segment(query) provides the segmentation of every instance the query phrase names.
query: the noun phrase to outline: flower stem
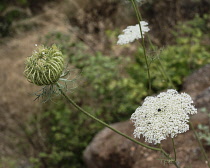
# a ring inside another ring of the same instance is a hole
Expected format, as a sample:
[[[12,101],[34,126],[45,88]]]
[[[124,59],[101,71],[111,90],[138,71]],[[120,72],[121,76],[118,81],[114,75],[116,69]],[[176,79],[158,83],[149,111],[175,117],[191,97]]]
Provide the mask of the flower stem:
[[[57,82],[56,86],[57,86],[61,93],[68,101],[70,103],[77,109],[86,115],[94,120],[95,120],[104,126],[110,129],[120,135],[132,141],[133,142],[146,148],[149,149],[156,151],[159,151],[166,157],[170,160],[172,160],[172,163],[178,168],[179,168],[179,167],[174,159],[171,158],[168,153],[167,153],[161,148],[152,147],[147,145],[140,142],[117,130],[101,120],[92,115],[83,109],[79,106],[71,99],[67,96]]]
[[[201,149],[203,155],[206,161],[209,168],[210,168],[210,163],[208,159],[208,157],[202,144],[198,136],[197,132],[196,132],[194,127],[192,123],[190,122],[189,122],[191,129],[192,129],[196,139]]]
[[[71,99],[65,94],[58,84],[57,85],[57,86],[61,93],[68,101],[70,103],[76,108],[80,111],[82,112],[89,117],[95,120],[106,127],[107,127],[115,132],[120,135],[140,145],[148,149],[154,150],[157,151],[161,151],[161,149],[159,148],[152,147],[142,143],[126,135],[112,127],[99,119],[89,113],[80,107]]]
[[[171,164],[172,163],[177,167],[175,168],[180,168],[178,164],[177,163],[176,159],[177,158],[173,159],[168,155],[170,154],[164,153],[162,152],[163,155],[169,159],[170,162],[171,160]],[[159,148],[161,148],[162,151],[164,151],[161,144],[158,144]]]
[[[172,141],[174,153],[174,159],[176,162],[176,150],[174,140],[174,138],[172,138]]]
[[[142,31],[141,23],[140,22],[142,19],[141,14],[138,9],[136,4],[135,0],[131,0],[133,8],[134,8],[137,18],[140,30],[141,37],[142,41],[142,44],[144,55],[145,60],[147,69],[148,81],[149,89],[149,93],[150,95],[152,90],[151,85],[151,78],[149,66],[148,60],[146,52],[146,48],[144,39]]]
[[[171,87],[175,89],[176,89],[176,88],[173,83],[171,79],[167,73],[166,72],[163,65],[161,60],[159,56],[158,55],[158,60],[160,67],[160,72],[163,73],[164,77],[167,78],[168,82],[169,82]],[[153,50],[155,50],[155,48],[150,38],[149,37],[148,35],[147,38],[149,42],[150,46],[152,49]]]

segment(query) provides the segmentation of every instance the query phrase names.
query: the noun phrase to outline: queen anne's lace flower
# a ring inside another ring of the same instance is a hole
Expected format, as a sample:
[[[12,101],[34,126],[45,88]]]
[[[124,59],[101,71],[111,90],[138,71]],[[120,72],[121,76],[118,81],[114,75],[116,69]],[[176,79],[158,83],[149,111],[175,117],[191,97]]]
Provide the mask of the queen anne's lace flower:
[[[135,128],[134,133],[134,137],[140,138],[141,133],[145,137],[145,141],[156,144],[170,136],[171,138],[175,137],[179,133],[183,133],[190,129],[188,124],[189,118],[188,114],[193,114],[197,113],[197,109],[192,105],[193,101],[189,95],[185,93],[180,94],[175,90],[171,89],[166,92],[161,93],[155,97],[147,97],[142,105],[136,109],[136,111],[132,114],[131,119],[134,123]]]
[[[141,37],[140,29],[139,24],[134,25],[136,26],[129,26],[125,29],[123,30],[124,34],[119,35],[118,38],[117,44],[120,45],[126,44],[132,42],[136,39],[140,39]],[[141,21],[140,23],[142,31],[142,34],[144,34],[144,33],[149,31],[150,30],[147,25],[148,25],[148,23],[144,21]]]

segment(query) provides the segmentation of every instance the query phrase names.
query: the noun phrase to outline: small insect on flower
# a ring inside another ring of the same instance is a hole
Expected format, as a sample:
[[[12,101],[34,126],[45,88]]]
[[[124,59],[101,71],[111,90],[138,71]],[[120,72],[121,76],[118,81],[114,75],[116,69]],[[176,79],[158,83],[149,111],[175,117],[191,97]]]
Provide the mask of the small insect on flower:
[[[118,38],[117,44],[120,45],[127,44],[134,41],[134,40],[142,38],[141,35],[139,24],[134,25],[136,26],[129,26],[125,29],[123,30],[124,34],[119,35]],[[148,23],[144,21],[142,21],[140,22],[142,33],[143,35],[150,30],[148,27]]]
[[[143,102],[142,106],[138,107],[131,117],[132,122],[134,122],[135,129],[134,132],[134,137],[140,138],[141,134],[145,137],[145,141],[156,144],[160,142],[168,137],[174,138],[177,134],[186,132],[189,128],[188,121],[189,123],[189,118],[188,114],[197,114],[197,109],[192,105],[193,101],[189,95],[185,93],[179,94],[176,90],[170,89],[166,92],[163,92],[155,97],[147,97]]]

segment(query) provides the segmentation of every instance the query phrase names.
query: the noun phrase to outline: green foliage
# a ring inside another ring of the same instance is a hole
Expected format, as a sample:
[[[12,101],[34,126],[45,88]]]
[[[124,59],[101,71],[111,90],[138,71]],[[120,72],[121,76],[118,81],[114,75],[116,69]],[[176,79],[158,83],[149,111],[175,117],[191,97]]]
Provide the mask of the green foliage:
[[[20,0],[16,1],[8,0],[4,0],[0,2],[0,37],[4,37],[9,35],[11,30],[10,31],[11,27],[13,21],[21,18],[22,16],[23,18],[23,13],[20,9],[19,6],[22,6],[26,4],[28,2],[25,0]]]
[[[23,20],[29,17],[30,16],[29,13],[30,13],[34,14],[39,12],[42,10],[43,6],[46,2],[53,1],[53,0],[11,0],[1,0],[0,3],[0,37],[5,37],[10,35],[14,32],[12,26],[13,23],[19,21],[19,20]],[[30,27],[30,25],[26,25],[26,29]],[[30,12],[27,11],[31,10],[30,11]]]
[[[50,46],[53,42],[59,45],[64,54],[68,56],[70,65],[82,71],[81,75],[85,82],[74,92],[74,96],[76,100],[86,108],[91,108],[93,113],[97,113],[97,115],[101,116],[105,121],[110,122],[118,121],[129,117],[131,113],[135,110],[136,106],[139,102],[147,93],[144,89],[143,83],[136,83],[135,79],[130,78],[127,74],[126,65],[132,61],[127,58],[110,56],[106,56],[99,52],[91,54],[86,52],[88,48],[84,43],[78,42],[72,42],[70,36],[66,34],[55,32],[47,36],[46,43],[47,41]],[[137,90],[140,90],[141,94],[138,94]]]
[[[75,110],[70,110],[70,108],[65,105],[62,101],[56,101],[56,105],[54,104],[50,107],[46,107],[46,111],[42,113],[39,117],[40,117],[40,127],[43,128],[42,133],[44,135],[48,135],[44,139],[42,143],[46,144],[45,145],[45,149],[39,153],[39,155],[35,158],[31,158],[31,161],[35,167],[42,167],[44,162],[44,165],[50,168],[58,167],[63,168],[72,168],[81,167],[82,161],[82,152],[85,147],[91,139],[93,134],[101,127],[92,126],[89,119],[86,116],[82,115]]]
[[[169,81],[165,75],[169,76],[172,82],[176,88],[180,88],[184,78],[195,70],[204,65],[210,63],[210,46],[208,45],[210,37],[209,33],[210,27],[207,27],[207,23],[209,17],[204,16],[204,18],[196,17],[195,19],[184,24],[183,23],[178,26],[178,32],[174,33],[176,41],[176,44],[167,47],[158,51],[156,49],[154,55],[148,54],[150,57],[150,68],[152,81],[152,85],[154,92],[158,91],[168,88],[166,87],[171,87]],[[143,67],[146,71],[143,54],[143,50],[141,47],[136,54],[136,63],[132,64],[129,69],[129,73],[133,78],[138,80],[138,82],[146,81],[146,74],[141,72]],[[140,72],[140,78],[138,76]],[[146,85],[146,83],[143,84]]]

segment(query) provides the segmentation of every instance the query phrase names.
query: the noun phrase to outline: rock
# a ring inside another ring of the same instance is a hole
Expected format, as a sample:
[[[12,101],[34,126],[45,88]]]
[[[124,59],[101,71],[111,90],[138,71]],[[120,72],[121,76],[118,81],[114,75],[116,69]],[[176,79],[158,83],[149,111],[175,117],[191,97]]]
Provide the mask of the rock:
[[[202,108],[203,112],[205,112],[210,111],[210,87],[207,88],[203,91],[197,95],[196,94],[195,100],[195,104],[197,108]]]
[[[183,91],[191,95],[194,101],[195,106],[198,110],[198,114],[192,116],[191,119],[191,120],[195,127],[199,124],[203,124],[205,125],[209,124],[209,118],[208,116],[210,112],[210,64],[209,64],[205,66],[196,71],[192,74],[186,78],[183,84]]]
[[[87,147],[84,152],[84,161],[86,164],[87,168],[157,168],[164,167],[163,163],[165,159],[159,152],[150,150],[138,145],[131,141],[117,134],[111,130],[107,128],[105,128],[95,136],[91,143]],[[200,161],[194,158],[201,158],[201,153],[196,140],[195,139],[192,131],[188,131],[184,134],[180,134],[175,138],[176,152],[177,150],[178,161],[183,165],[191,163],[194,161]],[[133,125],[130,121],[126,121],[111,125],[112,127],[132,137],[134,136],[132,134],[134,129]],[[173,155],[173,150],[172,143],[170,138],[163,141],[162,146],[165,151]],[[205,168],[205,162],[199,163],[201,168]],[[145,144],[143,137],[140,141]],[[170,164],[169,168],[174,168],[174,166]],[[149,145],[152,146],[152,144]]]
[[[157,154],[150,155],[151,151],[142,147],[127,139],[117,134],[111,130],[107,128],[105,128],[100,132],[96,135],[88,147],[85,149],[84,154],[84,160],[88,168],[139,168],[139,164],[144,165],[147,167],[152,167],[153,164],[158,166],[159,165],[160,167],[160,164],[157,160]],[[132,137],[133,137],[133,132],[134,128],[132,123],[130,122],[132,121],[124,121],[126,122],[122,122],[114,124],[111,126],[118,130]],[[142,162],[141,164],[141,158],[145,158],[149,161],[144,163]],[[152,160],[152,165],[151,163]]]
[[[116,134],[116,136],[113,131],[107,128],[106,128],[99,132],[95,137],[91,143],[86,149],[84,153],[84,158],[89,168],[94,168],[117,167],[120,165],[122,168],[125,167],[130,167],[133,163],[133,158],[129,159],[130,155],[134,152],[135,152],[135,146],[131,146],[132,142],[129,142],[125,140],[123,140],[124,138]],[[131,125],[131,124],[127,122],[123,122],[115,124],[111,125],[116,129],[120,129],[119,130],[127,133],[132,134],[131,131],[128,130]]]
[[[208,125],[209,123],[210,106],[210,87],[207,88],[203,91],[197,95],[195,96],[194,101],[195,107],[198,108],[198,112],[197,114],[192,116],[191,119],[191,120],[195,127],[197,127],[198,124]]]
[[[209,87],[210,85],[210,64],[209,64],[205,66],[196,71],[191,75],[186,78],[183,84],[183,91],[189,94],[194,98]]]
[[[209,123],[209,118],[207,113],[205,113],[199,112],[202,110],[198,109],[198,113],[194,115],[192,115],[190,120],[195,128],[198,128],[196,127],[200,124],[204,125],[208,125]]]

